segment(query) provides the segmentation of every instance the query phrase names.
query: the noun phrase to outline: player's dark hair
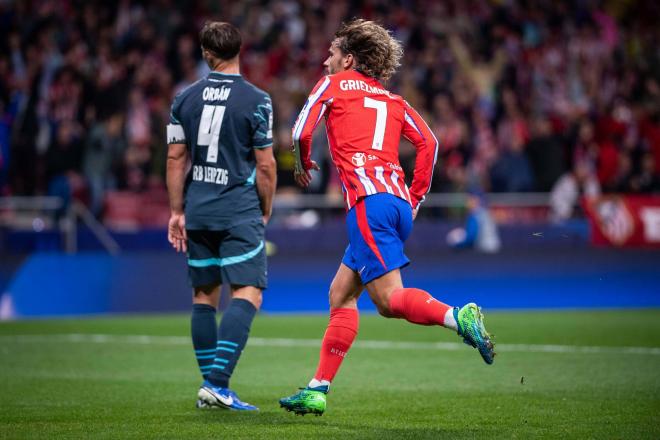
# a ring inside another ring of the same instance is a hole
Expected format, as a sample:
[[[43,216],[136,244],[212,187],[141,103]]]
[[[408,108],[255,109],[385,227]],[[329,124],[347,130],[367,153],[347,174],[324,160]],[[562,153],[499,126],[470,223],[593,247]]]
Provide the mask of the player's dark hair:
[[[375,22],[362,19],[355,19],[347,23],[343,23],[336,33],[334,38],[339,39],[339,49],[345,54],[352,54],[356,60],[356,70],[368,76],[383,80],[388,80],[400,65],[400,60],[403,54],[402,45],[384,28]]]
[[[206,22],[199,34],[199,38],[202,48],[208,51],[214,56],[223,60],[231,60],[239,54],[242,42],[242,38],[238,29],[230,23],[224,22]]]

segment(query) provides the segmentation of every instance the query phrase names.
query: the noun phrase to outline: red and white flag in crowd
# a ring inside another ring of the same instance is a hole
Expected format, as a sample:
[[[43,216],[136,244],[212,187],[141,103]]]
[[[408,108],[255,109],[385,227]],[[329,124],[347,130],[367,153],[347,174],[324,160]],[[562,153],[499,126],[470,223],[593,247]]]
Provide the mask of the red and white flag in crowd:
[[[660,247],[660,196],[616,195],[606,195],[590,201],[586,199],[583,203],[590,223],[592,243],[598,245]]]

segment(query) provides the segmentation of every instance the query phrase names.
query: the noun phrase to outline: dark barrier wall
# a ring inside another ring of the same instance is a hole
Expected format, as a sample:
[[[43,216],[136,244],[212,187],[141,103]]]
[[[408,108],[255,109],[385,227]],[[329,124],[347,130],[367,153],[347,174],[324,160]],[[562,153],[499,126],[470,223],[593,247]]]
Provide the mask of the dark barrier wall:
[[[344,219],[338,219],[334,221],[330,220],[315,228],[301,229],[292,229],[276,224],[267,226],[266,238],[278,246],[281,253],[294,254],[333,254],[343,252],[347,242]],[[499,227],[503,247],[510,249],[531,248],[557,248],[584,247],[588,246],[588,226],[586,222],[577,220],[558,225],[505,225]],[[52,252],[63,248],[63,239],[57,231],[4,231],[0,228],[0,250],[4,249],[15,253]],[[406,243],[406,251],[413,253],[433,253],[446,248],[446,235],[451,229],[462,225],[457,223],[437,222],[422,219],[415,222],[414,230]],[[171,251],[165,229],[145,229],[138,232],[111,232],[121,249],[127,252],[142,251]],[[104,249],[93,234],[81,225],[78,231],[77,242],[80,251],[103,251]]]
[[[165,253],[131,254],[114,257],[100,253],[83,253],[76,255],[68,255],[57,253],[37,253],[28,258],[10,284],[5,295],[10,295],[16,314],[25,316],[42,315],[84,314],[114,312],[147,312],[184,310],[190,302],[190,290],[187,285],[184,257]]]
[[[654,251],[576,248],[572,249],[532,249],[509,251],[496,255],[482,255],[469,252],[454,253],[443,249],[433,254],[411,255],[413,264],[404,270],[404,280],[407,285],[426,289],[445,302],[457,306],[474,299],[486,308],[649,307],[660,307],[660,252]],[[103,313],[182,311],[189,310],[190,298],[184,257],[170,252],[124,254],[116,258],[97,253],[84,253],[72,256],[55,253],[41,253],[30,256],[9,284],[3,300],[4,314],[11,305],[16,316],[69,315]],[[339,263],[340,255],[328,254],[287,255],[279,254],[270,259],[269,272],[270,288],[265,292],[263,309],[267,312],[323,312],[327,310],[327,289]],[[364,294],[360,306],[365,310],[375,310]]]

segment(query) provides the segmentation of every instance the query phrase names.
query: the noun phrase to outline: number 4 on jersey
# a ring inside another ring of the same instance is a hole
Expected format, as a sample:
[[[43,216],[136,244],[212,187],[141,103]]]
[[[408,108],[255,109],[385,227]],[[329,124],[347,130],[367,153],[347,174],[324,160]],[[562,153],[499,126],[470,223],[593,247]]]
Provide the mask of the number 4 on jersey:
[[[217,163],[218,155],[219,136],[225,111],[225,106],[217,105],[204,105],[200,121],[197,140],[197,144],[200,146],[208,146],[207,156],[206,161],[212,163]]]

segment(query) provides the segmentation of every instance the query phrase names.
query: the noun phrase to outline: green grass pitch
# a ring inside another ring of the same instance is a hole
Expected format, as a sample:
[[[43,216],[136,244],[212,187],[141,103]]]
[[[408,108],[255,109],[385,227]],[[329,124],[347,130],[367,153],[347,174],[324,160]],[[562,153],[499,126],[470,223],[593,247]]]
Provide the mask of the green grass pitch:
[[[322,417],[297,417],[278,408],[277,399],[305,385],[315,368],[319,345],[310,339],[321,339],[326,323],[326,316],[257,316],[252,333],[256,344],[248,345],[231,383],[242,399],[260,406],[260,413],[248,414],[217,410],[195,410],[194,403],[200,378],[188,339],[188,317],[180,315],[122,317],[8,322],[0,324],[0,438],[108,438],[165,439],[352,438],[396,439],[451,438],[618,438],[623,439],[660,438],[660,311],[486,312],[486,324],[502,348],[493,366],[486,366],[473,348],[451,344],[434,347],[431,342],[460,342],[456,336],[443,329],[417,326],[364,314],[357,345],[350,351],[328,397],[328,409]]]

